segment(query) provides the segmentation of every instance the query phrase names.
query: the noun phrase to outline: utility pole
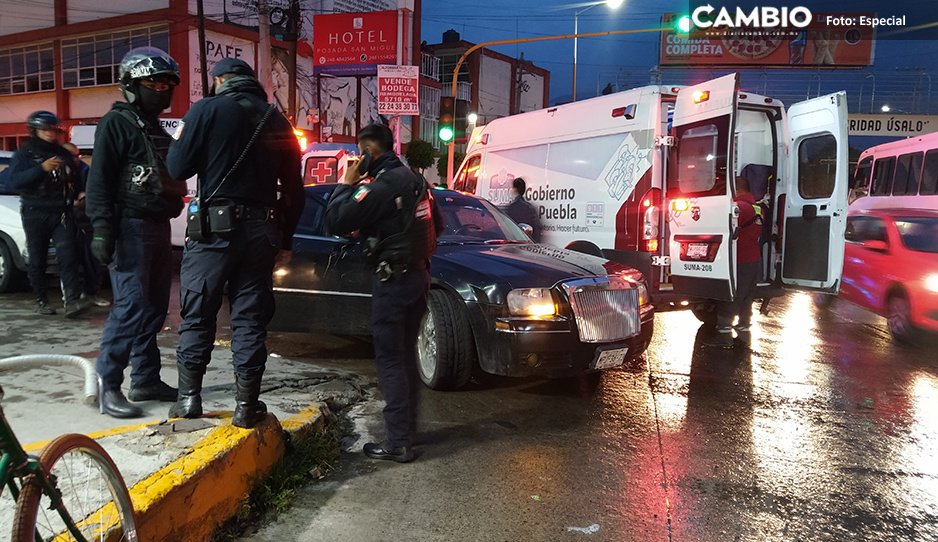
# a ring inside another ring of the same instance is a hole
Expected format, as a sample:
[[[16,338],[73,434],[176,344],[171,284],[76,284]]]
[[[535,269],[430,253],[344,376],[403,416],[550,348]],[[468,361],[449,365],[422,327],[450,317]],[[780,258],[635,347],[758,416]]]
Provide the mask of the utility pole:
[[[208,82],[207,62],[206,53],[204,14],[203,0],[197,0],[197,17],[199,45],[200,68],[202,95],[203,98],[207,96],[209,91]]]
[[[257,57],[258,68],[257,72],[258,78],[266,92],[270,100],[274,100],[274,92],[271,73],[271,45],[269,27],[270,12],[267,0],[258,0],[257,6],[258,10],[259,41]]]
[[[515,113],[522,113],[523,109],[521,103],[521,99],[522,93],[527,91],[530,87],[524,80],[523,76],[526,72],[525,65],[530,62],[525,60],[522,52],[519,58],[519,63],[518,74],[515,89],[516,93],[515,108]]]
[[[288,106],[287,117],[295,126],[297,121],[298,107],[296,94],[297,76],[297,44],[299,37],[299,32],[301,27],[300,20],[300,13],[299,0],[292,0],[290,7],[288,23],[289,45],[289,49],[287,61],[288,81]]]

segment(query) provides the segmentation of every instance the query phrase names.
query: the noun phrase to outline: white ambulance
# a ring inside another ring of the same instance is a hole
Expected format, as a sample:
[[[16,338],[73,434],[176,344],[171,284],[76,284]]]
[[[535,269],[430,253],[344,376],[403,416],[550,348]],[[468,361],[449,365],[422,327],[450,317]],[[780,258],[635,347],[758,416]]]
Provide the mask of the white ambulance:
[[[521,177],[527,182],[526,197],[539,211],[542,242],[604,256],[643,271],[648,280],[656,310],[692,309],[703,321],[714,320],[713,300],[731,300],[735,291],[735,243],[738,209],[733,201],[735,176],[745,175],[755,198],[766,202],[765,241],[762,247],[764,270],[758,297],[768,298],[781,287],[828,292],[838,291],[842,267],[848,184],[847,123],[846,96],[841,92],[794,104],[788,110],[775,99],[740,91],[738,73],[686,87],[649,86],[499,119],[474,130],[465,158],[454,179],[454,188],[482,196],[499,206],[509,203],[513,178]]]
[[[358,155],[358,147],[354,144],[328,143],[310,143],[303,155],[301,161],[301,170],[304,186],[329,183],[341,183],[345,175],[349,159]]]

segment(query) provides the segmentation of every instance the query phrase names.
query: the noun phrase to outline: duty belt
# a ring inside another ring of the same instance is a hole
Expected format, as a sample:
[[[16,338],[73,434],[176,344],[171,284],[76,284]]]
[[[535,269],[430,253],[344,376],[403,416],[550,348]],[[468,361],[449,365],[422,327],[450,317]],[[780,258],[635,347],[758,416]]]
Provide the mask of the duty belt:
[[[240,219],[247,220],[273,220],[275,216],[274,208],[263,206],[248,206],[240,205],[236,207],[237,215]]]
[[[386,261],[378,262],[375,273],[381,282],[384,282],[396,276],[402,275],[408,272],[409,270],[424,269],[428,268],[427,262],[424,260],[411,264],[392,264]]]

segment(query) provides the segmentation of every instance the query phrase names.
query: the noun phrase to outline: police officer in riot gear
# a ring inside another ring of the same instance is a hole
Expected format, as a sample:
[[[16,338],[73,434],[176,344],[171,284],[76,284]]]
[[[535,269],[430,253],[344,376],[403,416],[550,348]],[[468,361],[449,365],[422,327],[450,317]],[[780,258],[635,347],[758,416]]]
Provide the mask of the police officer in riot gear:
[[[57,117],[49,111],[37,111],[29,115],[26,122],[31,138],[18,148],[10,161],[10,184],[19,191],[21,202],[21,216],[27,240],[28,260],[28,277],[37,299],[37,313],[51,316],[57,312],[49,303],[47,292],[48,279],[46,275],[47,256],[50,239],[54,243],[64,296],[66,317],[73,318],[81,313],[78,262],[79,257],[76,225],[72,204],[78,180],[78,173],[69,151],[60,145],[60,140],[63,130]]]
[[[287,264],[292,253],[292,238],[306,199],[300,173],[300,149],[290,122],[266,101],[268,96],[249,65],[240,59],[224,58],[213,69],[213,95],[194,104],[185,115],[179,137],[170,150],[167,161],[170,172],[182,178],[198,174],[198,201],[190,206],[188,236],[184,251],[180,279],[182,324],[177,352],[179,395],[168,416],[192,418],[202,415],[201,394],[203,376],[209,363],[215,339],[217,313],[221,307],[226,283],[232,330],[232,357],[236,380],[236,405],[231,424],[248,429],[266,416],[266,406],[258,399],[267,357],[265,340],[274,309],[272,275],[275,263]],[[204,222],[196,215],[199,207],[212,218]]]
[[[157,346],[157,334],[162,328],[168,308],[173,268],[170,220],[181,212],[186,191],[185,182],[172,178],[165,168],[165,158],[171,139],[159,124],[158,115],[170,105],[174,90],[180,82],[178,65],[168,54],[154,47],[143,47],[130,50],[119,65],[119,87],[127,102],[116,102],[96,127],[93,159],[86,189],[86,211],[93,225],[92,251],[98,260],[109,266],[114,303],[104,328],[97,370],[101,380],[101,411],[119,419],[142,416],[143,409],[127,401],[175,400],[177,391],[160,379],[161,356]],[[130,392],[126,398],[120,390],[127,364],[132,366]]]
[[[356,167],[351,164],[342,183],[333,193],[327,206],[325,221],[327,228],[335,235],[347,235],[358,229],[365,238],[363,250],[371,255],[376,269],[372,294],[372,320],[375,361],[386,404],[384,411],[386,437],[383,442],[364,444],[364,453],[371,458],[407,462],[413,459],[412,440],[416,425],[417,406],[421,384],[416,363],[416,342],[421,321],[427,310],[427,296],[430,282],[429,261],[436,248],[436,239],[443,228],[442,218],[424,179],[403,164],[393,150],[393,136],[389,128],[380,124],[372,124],[362,128],[358,139],[362,158]],[[373,177],[369,184],[358,184],[364,177]]]

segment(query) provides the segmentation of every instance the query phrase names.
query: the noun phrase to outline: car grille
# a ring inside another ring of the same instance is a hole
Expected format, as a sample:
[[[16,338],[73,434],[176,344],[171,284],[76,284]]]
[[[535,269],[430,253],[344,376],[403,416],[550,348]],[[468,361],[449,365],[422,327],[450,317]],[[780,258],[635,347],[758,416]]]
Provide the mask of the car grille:
[[[641,329],[641,320],[638,290],[633,283],[624,280],[620,277],[612,276],[581,280],[563,285],[569,297],[579,333],[580,340],[589,343],[613,342],[638,335]]]

